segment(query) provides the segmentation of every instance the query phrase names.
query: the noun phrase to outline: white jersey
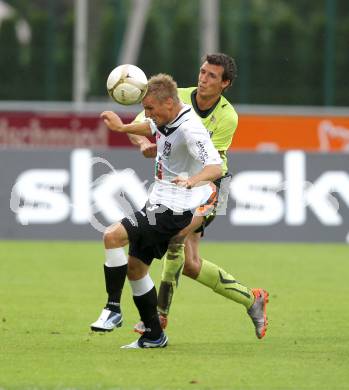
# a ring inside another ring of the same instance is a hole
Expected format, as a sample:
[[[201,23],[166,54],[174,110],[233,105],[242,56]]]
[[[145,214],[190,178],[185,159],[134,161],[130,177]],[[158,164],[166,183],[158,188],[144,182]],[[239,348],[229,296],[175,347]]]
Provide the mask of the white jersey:
[[[212,187],[208,184],[188,189],[179,186],[170,182],[177,176],[188,178],[200,172],[204,166],[214,164],[221,164],[222,161],[218,152],[213,145],[208,132],[189,104],[184,106],[174,120],[165,126],[159,128],[150,120],[152,132],[156,137],[157,149],[157,153],[155,169],[155,182],[151,190],[149,198],[150,203],[155,204],[162,204],[174,211],[178,212],[186,210],[193,210],[206,202],[212,193]]]

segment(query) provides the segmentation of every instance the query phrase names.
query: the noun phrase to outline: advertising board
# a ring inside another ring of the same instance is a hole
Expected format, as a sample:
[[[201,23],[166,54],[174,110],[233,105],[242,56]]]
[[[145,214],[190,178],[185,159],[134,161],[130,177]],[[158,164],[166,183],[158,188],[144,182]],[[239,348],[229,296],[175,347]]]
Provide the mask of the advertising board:
[[[0,175],[1,179],[0,196],[0,239],[100,239],[106,226],[119,220],[125,215],[144,205],[149,187],[153,180],[153,161],[145,158],[136,150],[129,148],[116,148],[112,150],[77,149],[48,151],[42,150],[4,150],[0,156]],[[306,153],[302,151],[290,151],[285,153],[229,153],[229,163],[233,173],[233,179],[228,185],[229,201],[220,205],[219,212],[215,222],[207,229],[205,236],[207,240],[238,241],[338,242],[349,241],[349,154],[338,154]]]

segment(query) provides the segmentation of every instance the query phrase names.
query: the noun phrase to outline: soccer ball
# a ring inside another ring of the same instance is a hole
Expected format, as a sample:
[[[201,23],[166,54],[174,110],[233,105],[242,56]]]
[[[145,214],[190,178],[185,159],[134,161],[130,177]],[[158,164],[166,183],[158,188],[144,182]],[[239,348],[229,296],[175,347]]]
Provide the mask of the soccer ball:
[[[134,65],[128,64],[124,64],[113,69],[109,75],[107,81],[107,89],[110,96],[118,103],[124,105],[130,105],[140,103],[147,90],[147,78],[145,74],[141,69]]]

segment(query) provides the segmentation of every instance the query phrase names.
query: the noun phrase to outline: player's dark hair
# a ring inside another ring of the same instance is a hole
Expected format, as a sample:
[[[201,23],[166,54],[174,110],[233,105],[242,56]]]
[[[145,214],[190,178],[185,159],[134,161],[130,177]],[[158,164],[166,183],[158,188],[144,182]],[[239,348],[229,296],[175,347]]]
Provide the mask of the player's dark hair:
[[[154,95],[159,101],[163,101],[170,97],[176,102],[179,102],[178,94],[177,89],[177,84],[175,80],[171,76],[166,74],[161,73],[151,77],[148,81],[148,87],[147,91],[146,96],[150,94]]]
[[[237,77],[237,66],[235,60],[231,57],[223,53],[216,53],[212,54],[208,54],[203,58],[203,62],[207,61],[209,64],[222,66],[224,70],[223,69],[222,80],[224,81],[229,80],[230,83],[226,89],[229,88]]]

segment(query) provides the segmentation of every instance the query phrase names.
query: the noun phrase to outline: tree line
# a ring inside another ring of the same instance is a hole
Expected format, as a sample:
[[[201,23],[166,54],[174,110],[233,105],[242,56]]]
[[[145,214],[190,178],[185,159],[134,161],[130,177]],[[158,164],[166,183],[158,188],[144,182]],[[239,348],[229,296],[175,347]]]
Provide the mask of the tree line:
[[[220,50],[234,57],[238,65],[238,77],[234,86],[227,94],[234,103],[257,104],[319,105],[348,106],[349,102],[347,71],[349,67],[348,44],[349,40],[349,3],[345,0],[320,1],[298,0],[291,2],[283,0],[220,0]],[[0,28],[0,100],[72,100],[74,9],[71,1],[37,0],[15,0],[10,3],[17,10],[11,17],[2,21]],[[153,0],[144,35],[138,65],[149,75],[161,72],[171,73],[180,86],[195,85],[200,62],[199,53],[199,0]],[[130,0],[90,0],[88,52],[89,85],[88,100],[106,98],[105,81],[109,72],[116,64],[130,7]],[[20,42],[16,30],[20,19],[25,19],[30,26],[31,38],[27,43]]]

